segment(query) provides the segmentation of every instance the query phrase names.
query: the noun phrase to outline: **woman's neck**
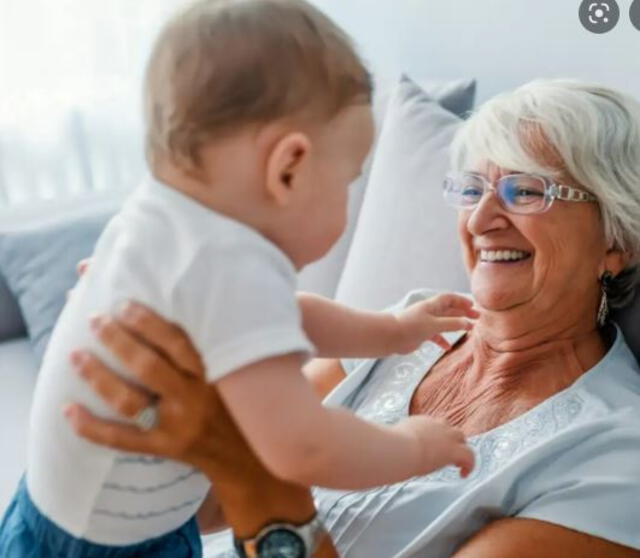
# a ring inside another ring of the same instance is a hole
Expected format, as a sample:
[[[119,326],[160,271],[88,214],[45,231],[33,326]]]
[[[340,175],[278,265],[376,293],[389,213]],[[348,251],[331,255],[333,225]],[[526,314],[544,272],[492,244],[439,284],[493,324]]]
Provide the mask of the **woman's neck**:
[[[577,379],[601,360],[606,352],[606,346],[594,323],[591,327],[582,326],[577,319],[573,328],[557,319],[551,326],[523,327],[525,323],[532,324],[536,321],[520,319],[512,323],[513,316],[495,315],[484,311],[473,330],[452,350],[437,363],[415,392],[411,405],[411,413],[424,413],[440,417],[459,427],[468,435],[479,434],[511,420],[574,383]]]
[[[498,312],[484,311],[465,345],[468,366],[464,381],[471,392],[484,388],[496,395],[501,399],[527,401],[543,400],[566,388],[602,359],[607,349],[593,317],[589,315],[575,314],[539,313],[534,310],[518,309],[512,311]]]
[[[578,376],[593,367],[605,355],[606,347],[592,317],[579,315],[573,316],[536,316],[534,312],[527,313],[520,311],[494,312],[484,311],[481,315],[469,339],[470,348],[474,356],[474,368],[480,376],[496,375],[505,378],[515,376],[522,380],[526,370],[535,370],[537,379],[546,375],[557,376]]]

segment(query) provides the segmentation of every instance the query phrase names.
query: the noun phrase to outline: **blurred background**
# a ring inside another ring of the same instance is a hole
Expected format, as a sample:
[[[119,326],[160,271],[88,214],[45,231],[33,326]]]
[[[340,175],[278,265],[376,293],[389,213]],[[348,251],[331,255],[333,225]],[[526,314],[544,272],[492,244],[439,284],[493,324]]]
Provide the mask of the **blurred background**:
[[[0,0],[0,206],[15,206],[37,199],[90,191],[109,191],[132,188],[143,171],[140,113],[140,83],[148,51],[161,23],[183,0]],[[578,17],[579,0],[313,0],[352,34],[379,79],[406,71],[417,79],[478,78],[478,103],[497,93],[536,77],[565,76],[586,78],[621,88],[640,96],[640,33],[628,19],[630,0],[619,0],[621,18],[616,28],[604,35],[593,34],[582,27]]]

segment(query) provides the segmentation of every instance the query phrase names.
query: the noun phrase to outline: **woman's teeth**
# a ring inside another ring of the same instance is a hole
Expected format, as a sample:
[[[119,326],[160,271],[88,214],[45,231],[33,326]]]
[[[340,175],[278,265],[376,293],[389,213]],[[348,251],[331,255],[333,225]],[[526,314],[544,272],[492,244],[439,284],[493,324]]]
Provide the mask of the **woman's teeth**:
[[[480,250],[480,260],[484,262],[511,261],[519,261],[528,258],[530,254],[522,251],[504,250]]]

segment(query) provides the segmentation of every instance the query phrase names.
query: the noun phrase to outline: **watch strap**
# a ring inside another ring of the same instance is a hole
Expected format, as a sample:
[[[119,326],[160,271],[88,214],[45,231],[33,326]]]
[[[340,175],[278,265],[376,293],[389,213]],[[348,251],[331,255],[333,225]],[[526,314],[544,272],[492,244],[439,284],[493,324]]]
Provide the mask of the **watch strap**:
[[[326,534],[326,531],[322,522],[317,514],[312,520],[305,524],[301,525],[295,525],[287,523],[274,523],[270,524],[260,531],[256,537],[249,539],[239,539],[234,537],[234,544],[236,552],[240,558],[260,558],[258,552],[259,542],[271,532],[276,530],[285,529],[294,532],[301,537],[305,544],[306,550],[305,558],[312,558],[320,543]]]

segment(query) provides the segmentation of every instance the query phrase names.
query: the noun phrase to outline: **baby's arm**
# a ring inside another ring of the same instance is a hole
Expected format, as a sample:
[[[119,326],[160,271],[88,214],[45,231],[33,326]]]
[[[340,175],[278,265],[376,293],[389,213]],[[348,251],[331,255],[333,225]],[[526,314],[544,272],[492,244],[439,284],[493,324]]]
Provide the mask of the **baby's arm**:
[[[450,463],[455,463],[466,471],[471,470],[473,458],[460,433],[438,421],[422,416],[409,419],[391,427],[382,426],[367,422],[346,411],[325,408],[301,372],[302,358],[294,354],[265,360],[230,374],[217,382],[220,393],[240,429],[259,458],[273,474],[285,480],[308,486],[313,485],[342,489],[361,489],[395,482],[432,471]]]
[[[477,314],[472,308],[472,302],[465,297],[451,294],[440,295],[420,302],[398,313],[365,311],[353,309],[326,298],[308,293],[300,293],[297,298],[302,313],[304,330],[318,351],[318,356],[322,358],[336,357],[349,358],[375,358],[397,353],[401,354],[413,352],[427,339],[442,332],[470,329],[470,321],[466,318],[476,318]]]

